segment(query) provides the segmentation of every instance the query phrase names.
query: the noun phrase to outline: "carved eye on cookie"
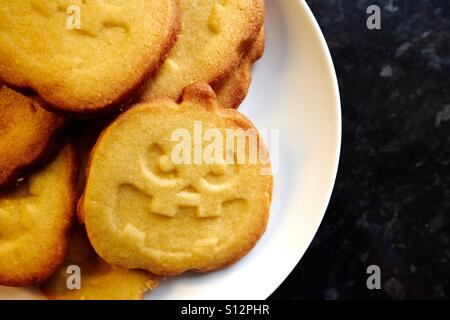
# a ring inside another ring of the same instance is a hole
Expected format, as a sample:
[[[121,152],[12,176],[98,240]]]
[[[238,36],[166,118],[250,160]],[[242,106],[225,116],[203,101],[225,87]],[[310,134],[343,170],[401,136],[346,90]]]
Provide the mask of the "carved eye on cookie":
[[[223,23],[222,19],[224,19],[224,13],[228,4],[229,0],[218,0],[212,7],[210,15],[208,19],[208,21],[207,25],[209,29],[212,33],[217,34],[221,32]]]
[[[161,145],[154,143],[149,147],[148,166],[149,169],[157,178],[167,180],[174,180],[179,178],[179,172],[172,160],[169,154],[164,151]]]
[[[236,154],[232,152],[229,152],[229,155],[220,161],[209,165],[209,170],[206,174],[202,179],[205,182],[210,185],[215,186],[224,185],[231,181],[235,177],[236,177],[239,172],[239,166],[236,161]]]

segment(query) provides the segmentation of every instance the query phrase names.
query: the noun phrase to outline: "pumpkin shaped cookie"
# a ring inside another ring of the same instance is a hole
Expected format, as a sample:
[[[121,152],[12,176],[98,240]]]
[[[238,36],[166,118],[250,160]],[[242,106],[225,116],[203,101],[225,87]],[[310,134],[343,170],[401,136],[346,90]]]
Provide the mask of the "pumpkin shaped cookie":
[[[137,90],[159,66],[175,42],[180,28],[180,15],[177,0],[93,0],[89,1],[75,0],[22,0],[18,1],[0,0],[0,80],[14,86],[33,90],[47,103],[49,108],[71,113],[99,113],[117,107],[129,100]]]
[[[266,148],[259,134],[251,122],[235,110],[220,108],[217,104],[215,94],[207,84],[198,83],[186,88],[180,104],[168,99],[157,99],[134,106],[111,124],[102,134],[91,154],[87,172],[87,181],[83,196],[79,204],[80,215],[85,224],[91,243],[98,254],[109,263],[131,269],[136,268],[148,270],[157,275],[176,275],[188,270],[211,271],[231,264],[243,256],[254,246],[265,230],[268,220],[272,189],[272,177],[270,173],[270,165],[262,155],[268,154]]]
[[[242,58],[256,40],[263,23],[265,11],[264,0],[180,0],[181,11],[183,27],[178,41],[170,53],[167,59],[155,75],[145,84],[140,95],[140,100],[146,100],[153,97],[167,97],[176,100],[180,97],[184,88],[192,83],[201,81],[211,84],[229,75],[239,64]]]

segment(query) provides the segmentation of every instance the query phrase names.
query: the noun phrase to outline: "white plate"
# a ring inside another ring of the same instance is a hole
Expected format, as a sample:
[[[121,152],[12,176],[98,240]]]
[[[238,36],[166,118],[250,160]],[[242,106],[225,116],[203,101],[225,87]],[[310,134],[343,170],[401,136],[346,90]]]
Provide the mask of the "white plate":
[[[279,153],[274,143],[269,141],[276,173],[271,219],[266,234],[253,250],[235,265],[227,269],[203,275],[191,274],[164,281],[157,290],[145,297],[149,299],[265,299],[283,282],[299,261],[311,242],[320,224],[328,204],[335,180],[340,152],[341,128],[340,100],[336,76],[329,52],[319,27],[306,3],[302,0],[268,0],[266,24],[267,36],[267,49],[263,58],[254,69],[254,79],[249,95],[241,109],[260,129],[279,130]],[[0,288],[0,299],[19,299],[40,298],[36,290]]]

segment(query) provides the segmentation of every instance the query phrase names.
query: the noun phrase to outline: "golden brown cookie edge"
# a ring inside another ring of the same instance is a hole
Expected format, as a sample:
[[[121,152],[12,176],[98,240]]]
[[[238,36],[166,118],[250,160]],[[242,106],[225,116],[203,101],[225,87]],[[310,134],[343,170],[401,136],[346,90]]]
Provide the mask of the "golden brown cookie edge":
[[[70,191],[68,205],[66,209],[67,215],[67,222],[61,233],[60,240],[57,244],[56,248],[45,267],[40,270],[35,272],[31,275],[27,275],[19,278],[9,278],[0,274],[0,285],[15,287],[24,287],[41,283],[51,276],[60,266],[63,263],[69,247],[70,239],[70,234],[75,213],[75,206],[77,197],[76,192],[76,183],[78,172],[78,164],[75,150],[72,144],[68,143],[60,152],[68,152],[68,157],[69,165],[71,166],[69,175],[70,185],[69,189]]]

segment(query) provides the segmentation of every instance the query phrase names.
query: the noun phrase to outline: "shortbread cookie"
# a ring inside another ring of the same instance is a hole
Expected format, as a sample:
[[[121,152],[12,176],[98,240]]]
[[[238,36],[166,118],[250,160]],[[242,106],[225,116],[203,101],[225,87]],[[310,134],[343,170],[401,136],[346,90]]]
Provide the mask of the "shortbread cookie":
[[[170,53],[168,58],[152,79],[147,82],[140,95],[140,100],[144,101],[153,97],[167,97],[177,100],[185,87],[197,81],[212,83],[218,81],[233,71],[238,65],[242,57],[248,50],[257,37],[264,20],[264,0],[195,0],[180,0],[183,24],[182,31],[178,41]]]
[[[59,144],[61,129],[65,121],[61,117],[49,112],[42,108],[40,103],[33,98],[27,97],[4,86],[0,86],[0,188],[13,182],[18,178],[28,173],[33,168],[42,164],[53,152]]]
[[[92,244],[97,253],[109,263],[131,269],[136,268],[148,270],[157,275],[175,275],[191,269],[202,272],[214,270],[228,265],[238,260],[252,248],[264,232],[268,219],[272,188],[270,165],[265,157],[258,157],[258,152],[266,156],[266,148],[256,129],[250,121],[233,109],[223,109],[217,105],[214,92],[208,85],[199,83],[185,89],[182,104],[177,104],[171,100],[163,98],[137,105],[122,115],[105,130],[91,153],[87,174],[87,183],[79,206]],[[204,147],[200,142],[204,133],[205,138]],[[227,141],[227,145],[220,143],[220,137]],[[239,143],[234,134],[243,138]],[[246,143],[245,133],[251,141]]]
[[[0,192],[0,285],[15,286],[26,286],[38,283],[49,277],[62,263],[68,246],[69,238],[69,229],[74,216],[76,199],[75,184],[77,169],[74,150],[71,146],[65,146],[54,161],[40,171],[31,176],[19,186],[11,190]]]
[[[137,270],[128,270],[123,268],[111,266],[96,255],[90,244],[84,231],[81,227],[77,227],[72,233],[71,242],[68,255],[64,264],[55,274],[40,286],[40,290],[47,298],[55,300],[137,300],[142,299],[144,293],[153,289],[158,285],[158,281],[156,277],[145,271]],[[74,276],[76,271],[80,271],[80,287],[77,287],[77,280]]]
[[[265,36],[264,29],[262,29],[257,39],[250,49],[241,61],[238,67],[228,76],[212,86],[217,96],[218,103],[221,107],[228,108],[233,108],[237,109],[247,95],[252,79],[252,67],[255,62],[261,58],[264,53],[265,45]]]
[[[141,85],[159,66],[175,42],[181,25],[179,8],[176,0],[93,0],[89,1],[75,0],[54,0],[50,1],[36,0],[22,0],[18,1],[0,0],[0,79],[13,86],[27,88],[35,91],[54,109],[66,112],[91,113],[109,110],[128,100]]]

